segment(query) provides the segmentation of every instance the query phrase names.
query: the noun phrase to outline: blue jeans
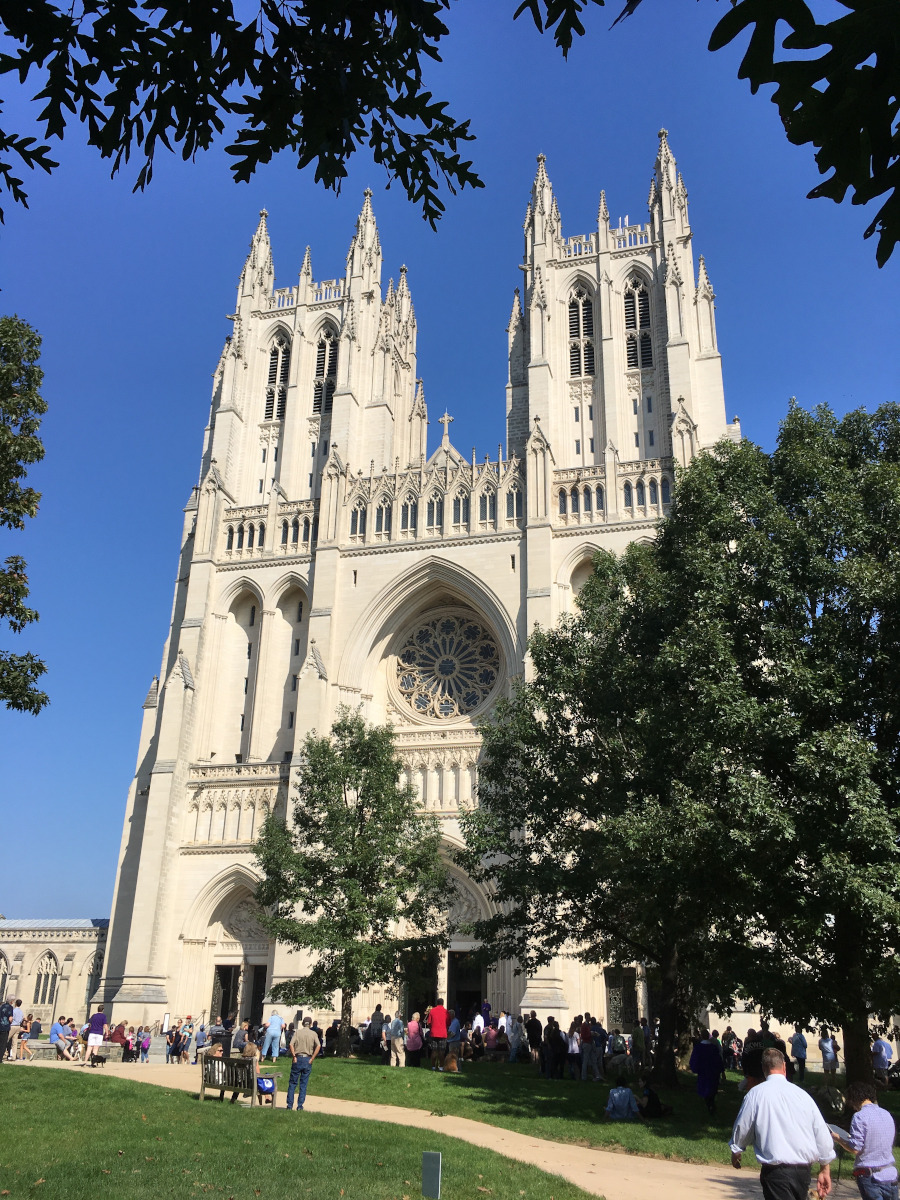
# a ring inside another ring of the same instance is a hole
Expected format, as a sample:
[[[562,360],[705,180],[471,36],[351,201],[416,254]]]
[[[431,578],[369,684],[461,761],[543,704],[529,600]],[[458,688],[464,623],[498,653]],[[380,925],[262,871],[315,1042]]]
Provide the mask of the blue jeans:
[[[880,1181],[870,1177],[860,1177],[856,1180],[860,1194],[864,1200],[898,1200],[898,1180]]]
[[[261,1058],[270,1057],[277,1058],[280,1046],[280,1040],[281,1036],[280,1031],[277,1033],[267,1033],[265,1039],[261,1055]]]
[[[294,1107],[295,1090],[299,1089],[297,1097],[297,1110],[303,1110],[306,1096],[308,1083],[312,1065],[310,1057],[305,1055],[298,1055],[292,1064],[287,1093],[286,1105],[289,1110]]]

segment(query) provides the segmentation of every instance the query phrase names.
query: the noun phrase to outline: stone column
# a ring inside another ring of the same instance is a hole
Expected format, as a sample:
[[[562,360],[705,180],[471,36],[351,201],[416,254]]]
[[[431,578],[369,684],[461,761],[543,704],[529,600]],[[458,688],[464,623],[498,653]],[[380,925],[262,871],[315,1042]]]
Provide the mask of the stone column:
[[[520,1003],[522,1012],[529,1013],[533,1008],[541,1020],[545,1022],[548,1015],[553,1015],[560,1025],[567,1025],[568,1002],[564,993],[561,964],[555,957],[551,962],[529,977],[526,988]]]

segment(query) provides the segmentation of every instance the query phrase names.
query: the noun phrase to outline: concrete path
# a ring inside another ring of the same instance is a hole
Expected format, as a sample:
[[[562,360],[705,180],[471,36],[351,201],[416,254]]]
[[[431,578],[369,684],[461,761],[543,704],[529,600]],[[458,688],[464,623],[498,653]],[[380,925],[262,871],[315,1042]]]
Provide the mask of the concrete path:
[[[466,1118],[447,1116],[436,1119],[424,1110],[307,1095],[306,1111],[415,1127],[453,1137],[537,1167],[553,1175],[561,1176],[592,1194],[616,1200],[761,1200],[761,1190],[756,1172],[738,1172],[720,1165],[698,1165],[588,1148],[536,1138]],[[144,1064],[110,1064],[98,1070],[71,1065],[41,1062],[24,1066],[83,1072],[98,1078],[110,1076],[197,1093],[199,1089],[199,1068]],[[855,1183],[844,1180],[833,1189],[832,1197],[843,1200],[859,1196]],[[291,1120],[302,1121],[302,1114],[295,1114]],[[284,1104],[284,1096],[279,1094],[279,1106]]]

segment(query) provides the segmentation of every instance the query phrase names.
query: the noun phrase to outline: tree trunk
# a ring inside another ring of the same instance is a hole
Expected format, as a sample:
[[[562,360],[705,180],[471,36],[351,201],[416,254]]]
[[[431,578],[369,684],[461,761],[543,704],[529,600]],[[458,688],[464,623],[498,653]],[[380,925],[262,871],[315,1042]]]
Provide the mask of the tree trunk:
[[[840,989],[840,1000],[845,1013],[843,1025],[845,1069],[848,1083],[856,1082],[875,1083],[868,1024],[869,1008],[864,969],[859,949],[864,943],[859,917],[855,913],[844,910],[835,914],[835,961]]]
[[[843,1046],[847,1083],[861,1082],[874,1084],[874,1074],[868,1023],[868,1014],[863,1012],[845,1020],[843,1026],[844,1045]]]
[[[345,1058],[350,1057],[350,1034],[352,1019],[352,1009],[353,993],[347,989],[343,989],[341,993],[341,1017],[337,1043],[337,1056]]]
[[[676,1062],[677,1019],[678,951],[675,946],[665,948],[660,957],[661,984],[660,989],[660,1016],[659,1039],[656,1047],[652,1077],[654,1081],[670,1086],[678,1086],[678,1074]]]

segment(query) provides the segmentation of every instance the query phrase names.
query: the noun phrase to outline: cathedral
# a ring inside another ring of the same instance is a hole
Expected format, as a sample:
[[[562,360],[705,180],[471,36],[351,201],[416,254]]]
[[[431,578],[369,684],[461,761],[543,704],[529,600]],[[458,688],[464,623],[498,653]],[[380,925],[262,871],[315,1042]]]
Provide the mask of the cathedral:
[[[299,973],[300,963],[259,924],[253,842],[267,813],[286,813],[302,741],[310,730],[328,731],[339,704],[359,708],[370,722],[393,724],[399,755],[424,807],[440,818],[448,854],[460,843],[458,812],[477,801],[478,720],[528,667],[528,632],[568,611],[599,547],[618,552],[634,539],[651,538],[671,499],[675,467],[740,427],[726,423],[712,286],[702,257],[695,263],[685,184],[661,130],[644,224],[611,219],[603,191],[592,230],[566,238],[543,155],[539,157],[524,222],[524,256],[508,325],[505,452],[467,457],[453,445],[450,414],[439,417],[440,445],[428,455],[426,390],[416,368],[417,322],[406,267],[385,285],[379,232],[367,190],[342,271],[317,282],[308,248],[295,286],[278,288],[264,210],[239,279],[233,326],[216,367],[199,475],[184,511],[177,582],[161,668],[145,699],[135,775],[128,798],[103,973],[93,997],[136,1025],[179,1015],[261,1017],[272,985]],[[561,959],[528,979],[503,962],[488,974],[472,961],[473,942],[458,937],[435,966],[434,991],[460,1007],[487,995],[496,1009],[536,1008],[564,1019],[586,1008],[612,1025],[632,1022],[648,1003],[640,968],[589,969]],[[457,872],[456,918],[489,914],[489,897]],[[367,1015],[383,996],[375,989],[357,997],[355,1016]]]

